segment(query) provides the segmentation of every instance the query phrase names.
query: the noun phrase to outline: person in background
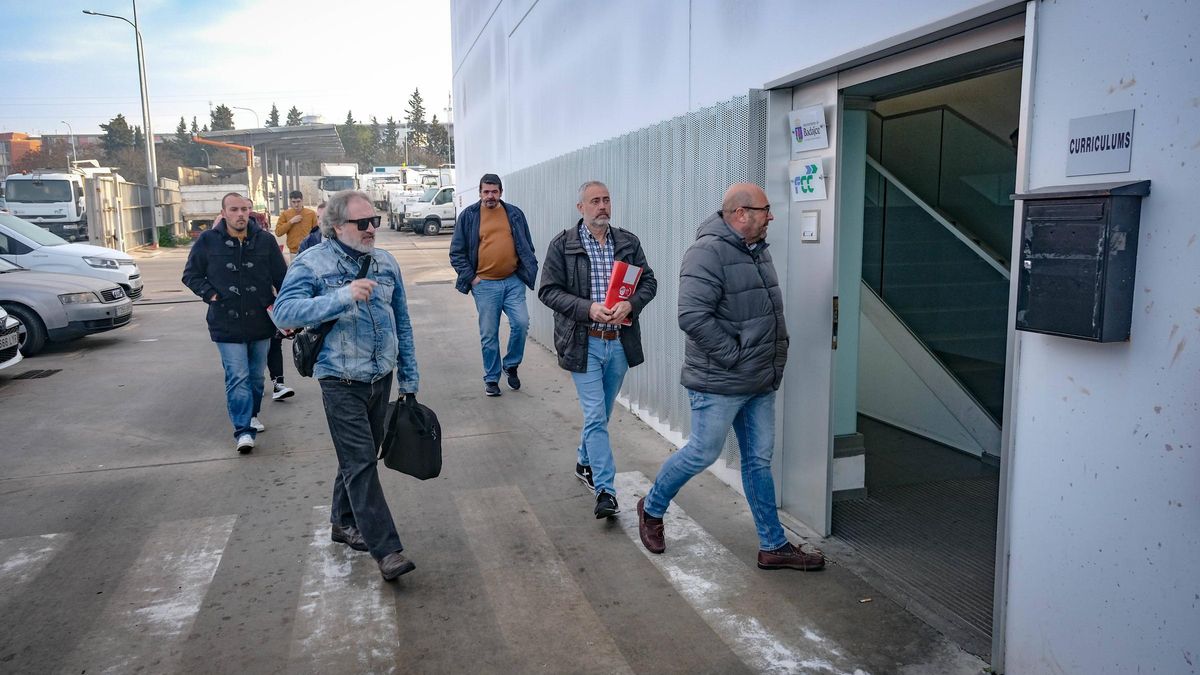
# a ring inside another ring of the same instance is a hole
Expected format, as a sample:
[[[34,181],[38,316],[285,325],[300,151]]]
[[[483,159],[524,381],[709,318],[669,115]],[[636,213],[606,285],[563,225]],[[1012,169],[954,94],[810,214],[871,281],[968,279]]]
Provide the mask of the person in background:
[[[308,235],[299,246],[299,252],[302,252],[316,244],[321,243],[322,237],[319,225],[315,225]],[[321,201],[317,208],[318,219],[322,216],[326,207],[326,201]]]

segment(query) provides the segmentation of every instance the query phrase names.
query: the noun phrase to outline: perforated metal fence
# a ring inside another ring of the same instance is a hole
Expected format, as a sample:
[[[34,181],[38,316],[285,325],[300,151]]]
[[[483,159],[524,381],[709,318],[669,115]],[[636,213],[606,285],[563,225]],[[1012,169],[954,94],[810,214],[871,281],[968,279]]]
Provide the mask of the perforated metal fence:
[[[612,223],[638,234],[658,284],[657,297],[640,316],[645,363],[629,371],[621,391],[633,408],[675,432],[687,434],[690,415],[687,394],[679,382],[685,339],[677,324],[678,279],[682,255],[695,238],[695,231],[703,220],[719,209],[724,190],[733,182],[748,181],[765,185],[766,97],[753,90],[749,94],[586,147],[505,176],[505,200],[519,206],[527,216],[540,260],[550,240],[564,228],[576,226],[579,216],[576,206],[579,185],[588,180],[602,180],[609,188],[613,202]],[[530,299],[531,337],[553,350],[553,313],[533,297]],[[727,442],[725,458],[736,461],[736,450]]]

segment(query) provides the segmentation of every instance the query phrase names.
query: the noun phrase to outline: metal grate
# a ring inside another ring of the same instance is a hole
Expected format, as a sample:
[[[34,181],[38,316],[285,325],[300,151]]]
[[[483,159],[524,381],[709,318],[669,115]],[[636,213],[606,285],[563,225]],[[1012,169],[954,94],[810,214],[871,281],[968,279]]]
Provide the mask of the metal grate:
[[[61,369],[47,369],[43,370],[34,370],[26,371],[13,377],[14,380],[25,380],[46,378],[59,372],[61,372]]]
[[[578,222],[577,189],[586,180],[597,179],[607,183],[613,198],[613,223],[637,233],[658,282],[658,295],[640,318],[646,363],[628,372],[622,390],[630,401],[676,431],[687,433],[691,414],[686,393],[679,383],[685,340],[677,325],[678,276],[682,257],[702,220],[717,210],[725,188],[733,182],[752,181],[765,186],[766,98],[764,92],[754,92],[559,156],[504,177],[506,198],[526,213],[539,257],[555,234]],[[531,337],[545,345],[552,346],[553,320],[551,311],[536,301],[530,303]],[[730,433],[723,456],[737,467],[737,449]]]

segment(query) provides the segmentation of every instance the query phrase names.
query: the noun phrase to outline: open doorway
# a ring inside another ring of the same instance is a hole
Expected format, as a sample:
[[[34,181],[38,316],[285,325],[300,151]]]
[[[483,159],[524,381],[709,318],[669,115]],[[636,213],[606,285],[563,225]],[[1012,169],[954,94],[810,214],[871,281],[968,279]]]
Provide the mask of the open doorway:
[[[854,351],[835,365],[835,382],[856,393],[850,403],[835,412],[836,446],[857,446],[865,461],[864,489],[833,493],[832,534],[855,550],[896,591],[921,603],[966,648],[986,656],[991,646],[1001,429],[1003,412],[1013,206],[1009,198],[1015,186],[1023,40],[1015,39],[842,89],[839,225],[851,249],[838,248],[839,267],[861,270],[854,343],[838,347]],[[839,294],[852,292],[840,275]]]

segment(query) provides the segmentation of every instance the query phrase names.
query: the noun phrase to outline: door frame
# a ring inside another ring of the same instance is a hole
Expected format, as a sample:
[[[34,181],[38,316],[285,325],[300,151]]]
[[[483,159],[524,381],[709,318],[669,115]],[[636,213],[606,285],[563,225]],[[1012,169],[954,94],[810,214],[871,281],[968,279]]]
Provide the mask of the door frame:
[[[1036,47],[1036,1],[996,2],[927,27],[846,54],[764,84],[769,97],[766,169],[767,196],[787,226],[770,237],[775,251],[786,250],[786,264],[779,265],[780,253],[775,258],[793,329],[789,361],[791,365],[777,404],[777,427],[783,429],[782,439],[777,438],[778,499],[782,508],[822,537],[830,533],[832,507],[833,415],[833,369],[831,297],[859,290],[836,287],[838,216],[835,191],[842,169],[837,159],[844,90],[852,86],[1017,38],[1024,38],[1019,129],[1030,129]],[[991,660],[994,672],[1003,673],[1008,583],[1009,520],[1014,412],[1013,392],[1019,369],[1015,315],[1015,283],[1010,284],[1006,362],[999,493]],[[825,164],[827,200],[792,206],[786,168],[791,154],[787,112],[817,102],[826,105],[826,122],[831,141],[828,149],[805,156],[829,160]],[[800,210],[820,209],[821,242],[807,252],[797,236],[787,237],[788,230],[799,226]],[[1028,135],[1019,136],[1016,184],[1018,193],[1028,182]],[[797,362],[818,363],[818,372],[801,372]],[[817,323],[820,335],[809,330],[794,331],[803,323]],[[823,279],[814,279],[807,265],[815,260]],[[1014,212],[1014,232],[1019,231],[1019,213]],[[807,359],[797,359],[798,350],[806,350]],[[815,484],[823,499],[811,494]],[[822,296],[819,292],[828,286],[830,292]],[[1020,238],[1013,236],[1014,251]]]

